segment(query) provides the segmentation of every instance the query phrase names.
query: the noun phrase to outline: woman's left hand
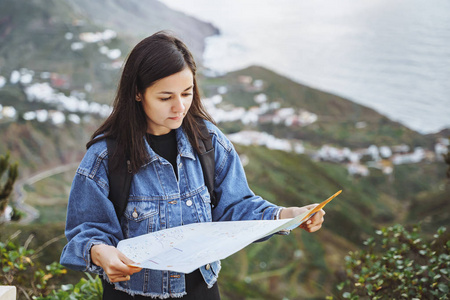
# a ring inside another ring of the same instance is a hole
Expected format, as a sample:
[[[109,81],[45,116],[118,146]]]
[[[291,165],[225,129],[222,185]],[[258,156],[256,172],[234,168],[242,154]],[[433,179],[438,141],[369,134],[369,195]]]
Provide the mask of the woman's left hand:
[[[298,226],[309,232],[314,232],[320,229],[324,220],[325,210],[321,210],[317,212],[305,222]],[[280,214],[280,219],[293,218],[310,210],[317,206],[319,204],[312,204],[302,207],[295,207],[283,208]]]

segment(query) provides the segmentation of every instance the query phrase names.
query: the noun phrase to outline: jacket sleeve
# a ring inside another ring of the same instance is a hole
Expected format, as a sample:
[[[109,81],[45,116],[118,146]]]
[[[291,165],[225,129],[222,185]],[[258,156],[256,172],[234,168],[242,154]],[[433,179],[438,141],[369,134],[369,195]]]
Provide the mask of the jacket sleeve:
[[[219,202],[217,206],[213,211],[213,221],[248,220],[273,220],[281,208],[263,199],[259,196],[255,195],[248,185],[245,173],[238,154],[230,141],[226,138],[224,134],[215,128],[214,133],[213,142],[215,145],[215,158],[216,162],[215,177],[215,192]]]
[[[101,156],[92,155],[89,149],[85,157],[79,167],[73,181],[69,198],[65,234],[68,242],[64,248],[60,259],[60,263],[68,268],[80,271],[89,271],[99,274],[104,273],[102,269],[92,263],[90,254],[91,246],[98,244],[106,244],[116,246],[119,240],[123,239],[123,234],[112,203],[108,198],[109,189],[107,177],[107,164],[103,158],[106,154],[106,149]],[[92,156],[97,157],[92,160]]]

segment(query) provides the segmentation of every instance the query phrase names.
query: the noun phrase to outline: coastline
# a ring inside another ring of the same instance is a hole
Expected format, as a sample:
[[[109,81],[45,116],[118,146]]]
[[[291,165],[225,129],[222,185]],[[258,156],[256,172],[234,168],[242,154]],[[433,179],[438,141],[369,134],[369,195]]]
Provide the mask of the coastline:
[[[228,3],[224,1],[217,1],[213,4],[203,0],[189,0],[185,2],[168,1],[170,6],[201,19],[211,21],[222,31],[221,35],[208,38],[205,65],[220,72],[229,72],[255,65],[261,65],[297,82],[335,94],[372,108],[394,120],[424,134],[433,134],[450,127],[447,117],[450,113],[449,84],[450,70],[441,67],[448,64],[448,31],[436,30],[436,26],[442,29],[450,28],[449,15],[437,6],[431,7],[419,1],[406,2],[394,4],[388,0],[357,3],[345,0],[339,7],[331,1],[316,3],[306,3],[289,0],[280,5],[267,1],[260,3],[254,10],[255,0],[245,3]],[[406,10],[411,13],[405,15],[397,13]],[[429,23],[427,16],[436,21]],[[240,14],[230,14],[238,9]],[[450,4],[438,1],[446,7]]]

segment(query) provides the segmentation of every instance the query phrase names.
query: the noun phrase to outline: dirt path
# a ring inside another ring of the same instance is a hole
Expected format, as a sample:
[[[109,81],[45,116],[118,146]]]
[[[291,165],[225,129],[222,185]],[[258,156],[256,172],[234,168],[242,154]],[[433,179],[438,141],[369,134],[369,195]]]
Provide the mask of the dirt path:
[[[35,220],[39,217],[39,211],[33,207],[25,203],[26,193],[24,186],[27,185],[32,185],[39,181],[54,175],[66,172],[77,167],[80,162],[76,162],[58,166],[51,169],[45,170],[31,176],[17,181],[14,186],[14,189],[16,197],[14,203],[17,208],[18,209],[26,214],[19,222],[21,224],[28,224]]]

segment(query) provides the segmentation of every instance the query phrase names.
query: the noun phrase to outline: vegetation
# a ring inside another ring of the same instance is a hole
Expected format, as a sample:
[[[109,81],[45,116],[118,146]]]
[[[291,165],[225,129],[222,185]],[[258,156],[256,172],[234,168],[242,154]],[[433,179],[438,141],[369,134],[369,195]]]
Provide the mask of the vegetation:
[[[98,92],[97,97],[102,98],[106,90],[114,88],[114,84],[118,71],[105,70],[101,65],[110,61],[106,56],[100,54],[97,47],[89,44],[83,49],[79,51],[71,51],[71,44],[78,40],[78,35],[83,32],[104,31],[88,19],[83,18],[80,14],[75,13],[74,9],[65,1],[58,1],[52,0],[46,1],[40,0],[27,2],[24,6],[15,1],[7,0],[3,4],[0,14],[2,21],[0,25],[1,38],[0,55],[0,62],[5,66],[2,71],[10,72],[24,67],[39,72],[55,72],[67,80],[71,89],[83,89],[86,83],[91,82]],[[125,44],[114,40],[109,47],[125,49]],[[65,34],[71,32],[75,38],[71,40],[65,38]]]
[[[39,296],[34,299],[36,300],[62,300],[66,299],[75,300],[102,300],[103,290],[101,279],[97,276],[94,277],[88,273],[85,273],[86,278],[81,278],[79,282],[75,285],[71,284],[62,285],[58,290],[53,290],[49,295],[45,296]]]
[[[31,234],[23,246],[14,242],[14,238],[20,234],[20,230],[4,242],[0,242],[1,264],[2,273],[0,276],[0,283],[3,285],[12,285],[16,286],[20,293],[24,295],[28,299],[34,295],[41,295],[47,293],[52,287],[50,284],[52,278],[66,273],[62,266],[55,262],[42,267],[37,259],[41,250],[48,245],[44,245],[37,250],[27,248],[33,237]]]
[[[384,175],[373,171],[370,176],[362,178],[354,178],[347,175],[346,169],[338,164],[315,162],[305,155],[298,155],[257,147],[235,146],[241,156],[246,156],[250,163],[245,167],[248,180],[254,192],[280,205],[288,206],[308,204],[321,201],[339,189],[343,189],[343,193],[326,207],[326,221],[322,230],[314,234],[309,234],[301,230],[294,230],[290,236],[275,236],[266,242],[251,245],[223,261],[220,284],[224,299],[239,299],[245,296],[249,299],[279,299],[279,295],[292,299],[321,299],[332,291],[339,279],[337,275],[343,267],[345,255],[351,250],[356,250],[360,244],[380,226],[388,226],[395,223],[412,224],[422,221],[426,232],[435,231],[437,227],[448,224],[448,192],[439,190],[445,182],[444,165],[427,163],[410,166],[400,166],[392,181]],[[27,226],[11,224],[1,229],[0,240],[18,230],[22,230],[25,237],[32,233],[34,237],[29,246],[36,247],[57,236],[61,237],[50,246],[42,250],[41,263],[48,265],[57,260],[65,243],[63,238],[65,207],[72,170],[66,174],[49,177],[27,187],[28,197],[51,213],[44,214],[33,224]],[[75,289],[80,280],[81,272],[70,272],[55,281],[54,285],[61,286],[66,290],[59,291],[67,293],[71,283]],[[404,186],[418,187],[418,191],[405,189]],[[425,193],[423,189],[434,190],[436,194]],[[17,240],[23,244],[27,241],[19,236]],[[51,211],[46,201],[53,204]],[[428,220],[429,215],[435,216]]]
[[[447,165],[448,163],[448,168],[446,174],[447,178],[450,179],[450,151],[447,154],[443,155],[444,160]],[[450,149],[450,147],[448,148]]]
[[[99,278],[86,274],[87,278],[83,278],[75,285],[69,284],[63,285],[58,290],[56,284],[58,279],[68,272],[63,266],[56,262],[43,266],[39,258],[45,248],[59,239],[57,238],[51,239],[36,249],[36,250],[29,248],[31,242],[34,236],[30,234],[25,242],[22,246],[17,239],[22,231],[17,231],[4,242],[0,242],[0,267],[2,271],[0,278],[0,285],[14,285],[18,289],[19,299],[37,299],[42,300],[71,299],[78,299],[82,300],[89,299],[102,299],[102,285]]]
[[[420,226],[415,226],[410,232],[401,225],[397,224],[377,231],[377,236],[367,239],[364,244],[366,246],[364,250],[351,252],[345,259],[346,263],[346,280],[337,286],[337,289],[344,299],[444,299],[449,299],[450,271],[450,245],[449,234],[444,227],[439,228],[431,241],[420,235]]]
[[[5,210],[8,205],[10,195],[13,190],[14,184],[18,176],[18,163],[9,163],[10,154],[8,152],[5,156],[0,156],[0,218],[4,216]],[[19,219],[20,214],[17,210],[13,210],[12,219]],[[5,174],[6,178],[2,180]]]

